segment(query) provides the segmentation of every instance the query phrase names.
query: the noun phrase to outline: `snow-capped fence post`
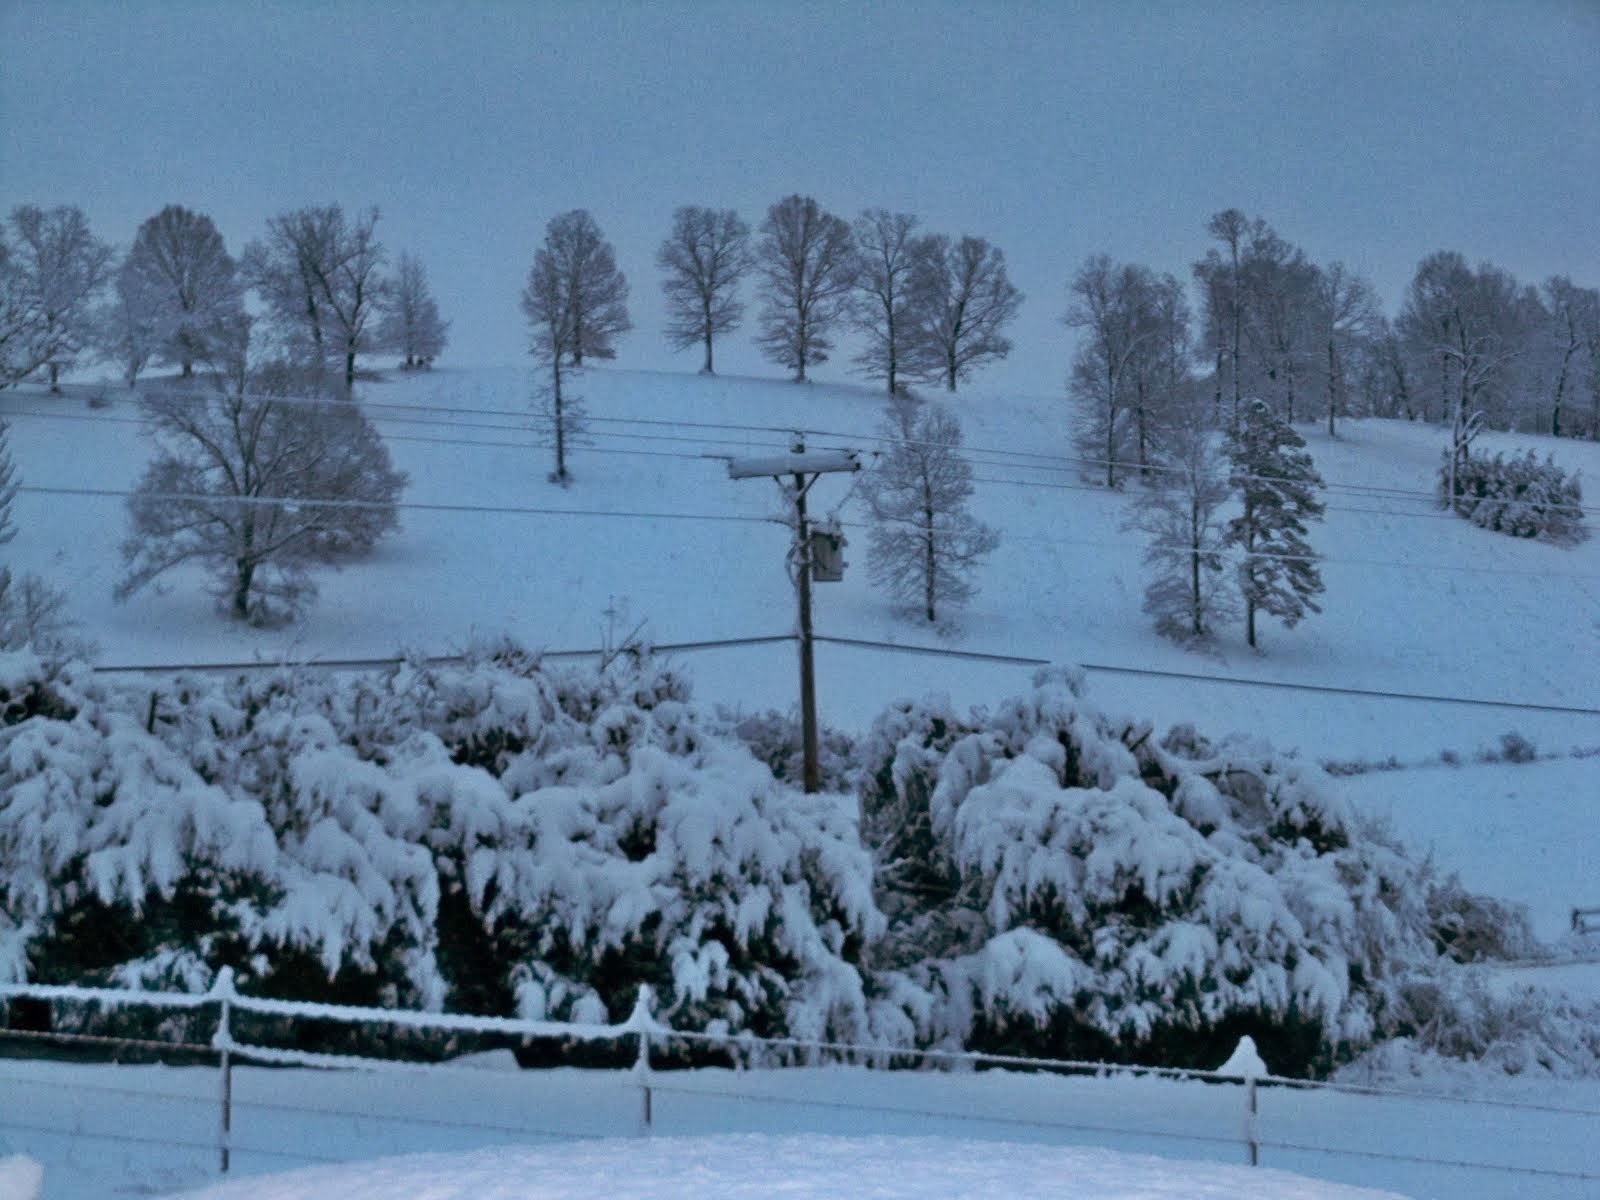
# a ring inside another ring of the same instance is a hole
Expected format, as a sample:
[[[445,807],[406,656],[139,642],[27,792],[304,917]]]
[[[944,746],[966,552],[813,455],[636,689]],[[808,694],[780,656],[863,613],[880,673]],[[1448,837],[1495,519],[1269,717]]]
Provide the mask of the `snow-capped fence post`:
[[[1241,1079],[1244,1083],[1246,1104],[1243,1127],[1243,1136],[1247,1146],[1249,1166],[1259,1166],[1259,1121],[1257,1079],[1270,1074],[1251,1037],[1247,1035],[1241,1038],[1236,1048],[1223,1065],[1217,1069],[1217,1074]]]
[[[641,1091],[641,1136],[650,1134],[653,1121],[653,1101],[650,1074],[650,1029],[654,1022],[651,1007],[653,997],[650,985],[641,985],[634,1008],[628,1020],[628,1026],[636,1033],[638,1040],[638,1052],[633,1070]]]
[[[230,1169],[232,1077],[231,1051],[234,1044],[231,1035],[231,1001],[234,995],[233,969],[225,966],[218,973],[211,990],[219,1005],[218,1025],[213,1038],[213,1046],[219,1051],[220,1065],[220,1117],[218,1139],[221,1174],[227,1174]]]

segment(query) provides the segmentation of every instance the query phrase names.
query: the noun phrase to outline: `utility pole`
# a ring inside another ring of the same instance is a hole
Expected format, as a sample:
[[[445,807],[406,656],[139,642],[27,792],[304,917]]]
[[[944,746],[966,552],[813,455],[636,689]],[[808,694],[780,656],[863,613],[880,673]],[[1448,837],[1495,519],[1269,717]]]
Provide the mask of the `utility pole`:
[[[730,479],[770,476],[783,484],[792,477],[792,485],[784,486],[795,502],[795,542],[790,555],[797,565],[797,586],[799,617],[800,686],[803,762],[803,791],[810,794],[820,791],[811,604],[812,562],[811,533],[805,499],[810,488],[823,473],[859,471],[860,463],[855,451],[828,451],[806,454],[803,439],[797,439],[789,456],[729,459],[728,468]]]

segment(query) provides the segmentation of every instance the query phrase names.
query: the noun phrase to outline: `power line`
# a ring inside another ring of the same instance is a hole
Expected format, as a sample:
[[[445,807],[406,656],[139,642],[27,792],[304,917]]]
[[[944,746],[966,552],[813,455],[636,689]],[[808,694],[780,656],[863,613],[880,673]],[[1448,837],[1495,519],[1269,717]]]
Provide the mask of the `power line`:
[[[493,408],[459,408],[443,405],[414,405],[364,399],[359,402],[367,414],[386,421],[513,432],[540,419],[536,414]],[[585,423],[679,429],[697,429],[727,433],[766,434],[786,438],[799,434],[809,438],[836,438],[856,443],[868,441],[890,446],[902,440],[877,433],[856,433],[800,427],[585,415]],[[977,465],[1064,472],[1113,465],[1109,460],[1022,450],[1017,448],[965,446],[962,454]],[[1413,500],[1434,507],[1438,502],[1433,492],[1365,484],[1324,483],[1327,494]],[[1367,512],[1403,518],[1453,519],[1450,513],[1409,513],[1383,509],[1363,509],[1329,505],[1329,511]],[[314,397],[273,397],[273,403],[295,406],[331,406],[350,403],[336,398]],[[1095,484],[1062,484],[992,479],[984,481],[1024,486],[1048,487],[1058,490],[1104,491]],[[129,418],[79,414],[58,414],[19,410],[17,415],[92,421],[107,420],[126,422]],[[1166,473],[1175,469],[1162,464],[1140,464],[1118,460],[1114,463],[1128,471]],[[208,392],[149,392],[148,394],[199,403],[209,398]],[[667,440],[703,444],[698,439],[638,434],[601,434],[645,440]],[[460,416],[489,416],[518,424],[505,425],[459,421]],[[450,414],[442,421],[411,415],[422,411]],[[1578,510],[1591,515],[1600,514],[1600,507],[1577,505]],[[748,439],[714,439],[734,445],[748,445]],[[1242,478],[1268,480],[1272,477],[1250,475]]]
[[[1084,662],[1072,664],[1087,673],[1132,676],[1272,690],[1579,716],[1600,717],[1600,708],[1315,684]],[[185,672],[204,673],[235,673],[292,668],[328,671],[389,670],[412,661],[428,666],[457,666],[465,663],[468,656],[457,654],[414,658],[398,657],[322,659],[297,663],[257,661],[106,665],[93,668],[104,674],[160,675]],[[816,634],[815,641],[851,648],[1014,666],[1039,667],[1056,665],[1063,660]],[[658,654],[782,644],[796,641],[796,635],[788,634],[652,644],[649,649]],[[536,658],[599,658],[607,652],[601,647],[532,652]]]
[[[1124,675],[1332,695],[1458,705],[1571,715],[1600,717],[1600,708],[1513,701],[1313,684],[1081,662],[1074,665],[1089,673]],[[929,656],[1034,666],[1050,666],[1052,660],[955,650],[946,648],[817,635],[817,641],[858,648],[878,649]]]
[[[298,496],[238,496],[207,493],[154,492],[22,484],[17,493],[126,500],[130,498],[231,507],[271,507],[288,506],[329,509],[380,510],[392,507],[386,502]],[[675,520],[773,525],[778,519],[735,514],[560,508],[529,506],[424,502],[400,500],[391,505],[397,511],[458,513],[479,515],[560,516],[638,520]],[[1378,559],[1356,559],[1257,551],[1254,558],[1380,568],[1427,573],[1436,572],[1531,578],[1568,582],[1600,582],[1600,575],[1450,563],[1425,563]],[[1108,539],[1082,539],[1021,535],[1010,540],[1041,546],[1077,546],[1096,549],[1149,549],[1146,543]],[[658,452],[608,449],[603,453],[672,458],[693,457]],[[857,530],[870,529],[869,522],[841,521],[842,527]],[[1172,553],[1188,553],[1190,548],[1180,545],[1171,547]],[[431,443],[454,444],[446,439],[423,439]]]

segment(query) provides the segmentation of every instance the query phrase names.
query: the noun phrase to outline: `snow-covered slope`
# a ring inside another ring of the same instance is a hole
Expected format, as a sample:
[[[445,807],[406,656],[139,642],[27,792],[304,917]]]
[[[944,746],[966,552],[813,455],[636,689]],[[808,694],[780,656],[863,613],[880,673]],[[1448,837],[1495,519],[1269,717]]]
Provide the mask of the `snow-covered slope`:
[[[148,457],[134,400],[114,385],[56,398],[21,389],[0,394],[23,486],[15,507],[19,533],[5,559],[64,588],[102,664],[349,658],[457,650],[475,637],[508,633],[531,646],[559,649],[598,645],[609,620],[623,633],[641,619],[657,644],[790,634],[795,624],[777,485],[761,479],[733,482],[716,456],[786,451],[794,429],[807,431],[808,446],[872,449],[882,398],[867,386],[592,369],[581,376],[592,444],[573,453],[571,487],[546,482],[551,457],[532,432],[531,372],[448,370],[361,385],[361,395],[411,479],[400,531],[369,561],[323,575],[321,595],[300,623],[272,633],[243,628],[219,616],[198,575],[180,572],[121,606],[111,601],[126,518],[122,498]],[[1258,653],[1232,628],[1207,653],[1188,652],[1157,638],[1140,609],[1142,544],[1121,526],[1128,500],[1089,485],[1073,455],[1065,401],[974,391],[955,398],[978,481],[974,509],[1005,536],[981,578],[981,593],[952,630],[932,631],[900,619],[865,577],[865,531],[846,476],[825,477],[813,491],[812,512],[839,510],[853,539],[845,581],[817,588],[816,628],[823,635],[1091,664],[1135,672],[1089,672],[1098,705],[1219,733],[1241,729],[1323,760],[1429,762],[1447,749],[1469,763],[1515,729],[1545,754],[1600,744],[1600,720],[1591,715],[1265,688],[1136,673],[1147,670],[1590,709],[1599,707],[1600,537],[1570,550],[1491,534],[1438,511],[1430,497],[1442,434],[1426,425],[1347,421],[1336,439],[1307,426],[1308,445],[1327,483],[1328,519],[1311,536],[1325,559],[1325,612],[1291,631],[1269,624]],[[1031,668],[822,644],[817,653],[822,719],[858,731],[894,697],[943,690],[959,705],[988,704],[1024,688]],[[1358,788],[1412,837],[1488,857],[1498,854],[1475,814],[1501,809],[1494,782],[1464,788],[1473,768],[1365,777]],[[753,709],[792,707],[795,694],[794,649],[782,644],[681,653],[699,699]],[[1562,861],[1592,862],[1600,850],[1591,815],[1600,758],[1563,767],[1557,797],[1531,775],[1515,809],[1524,844],[1544,840]],[[1489,447],[1533,445],[1590,478],[1600,478],[1600,445],[1500,436]],[[1557,886],[1530,867],[1548,914],[1585,898],[1581,867],[1567,868]]]

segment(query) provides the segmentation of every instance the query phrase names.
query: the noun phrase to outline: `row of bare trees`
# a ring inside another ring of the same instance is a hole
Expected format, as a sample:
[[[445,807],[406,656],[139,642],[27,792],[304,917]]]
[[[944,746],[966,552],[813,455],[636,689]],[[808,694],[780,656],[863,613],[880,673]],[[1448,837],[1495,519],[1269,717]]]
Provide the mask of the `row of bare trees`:
[[[1012,347],[1002,331],[1019,309],[1022,294],[1009,282],[1003,253],[982,237],[923,234],[913,215],[870,209],[852,225],[806,196],[790,195],[771,206],[756,235],[735,210],[681,206],[656,255],[667,312],[666,337],[673,349],[701,348],[703,372],[714,372],[717,342],[739,327],[747,310],[740,288],[753,277],[759,302],[755,340],[768,358],[804,382],[808,368],[827,361],[841,330],[858,333],[866,344],[855,361],[868,376],[882,380],[890,394],[909,378],[939,383],[952,391],[984,363],[1006,356]],[[587,210],[574,210],[550,221],[521,302],[534,332],[534,353],[545,362],[580,366],[583,357],[611,357],[612,338],[632,327],[626,308],[628,288],[611,247]],[[560,390],[559,370],[552,371],[551,392]]]
[[[305,207],[270,219],[266,233],[234,260],[210,216],[173,204],[143,222],[125,256],[95,236],[78,208],[19,206],[0,230],[0,387],[42,371],[56,390],[63,375],[88,357],[116,362],[131,386],[152,363],[176,367],[185,378],[201,367],[238,375],[251,352],[336,373],[348,391],[355,380],[358,356],[397,353],[407,369],[427,366],[444,348],[449,324],[441,318],[420,261],[403,253],[392,273],[377,233],[378,209],[348,217],[339,204]],[[261,299],[266,325],[254,330],[244,302],[250,289]]]
[[[1449,425],[1457,454],[1464,454],[1475,430],[1484,426],[1600,439],[1600,292],[1558,275],[1533,288],[1488,262],[1473,268],[1459,252],[1436,252],[1420,262],[1396,318],[1388,319],[1370,282],[1341,262],[1319,265],[1262,220],[1230,208],[1211,217],[1206,228],[1216,244],[1191,266],[1199,313],[1191,310],[1185,285],[1176,277],[1099,255],[1088,258],[1070,282],[1066,323],[1081,333],[1069,376],[1069,391],[1078,405],[1077,449],[1107,486],[1119,486],[1130,470],[1147,475],[1174,427],[1187,426],[1195,406],[1209,406],[1209,423],[1232,430],[1249,400],[1263,399],[1287,422],[1324,418],[1331,436],[1341,415],[1399,416]]]

